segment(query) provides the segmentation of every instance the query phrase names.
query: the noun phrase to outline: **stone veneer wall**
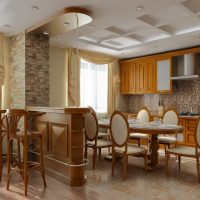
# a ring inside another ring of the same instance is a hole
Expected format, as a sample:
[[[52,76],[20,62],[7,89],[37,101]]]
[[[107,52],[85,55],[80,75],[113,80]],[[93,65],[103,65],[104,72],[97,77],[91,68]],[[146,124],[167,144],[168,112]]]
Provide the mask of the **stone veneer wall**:
[[[23,33],[21,34],[20,34],[11,38],[11,48],[10,71],[10,86],[9,84],[10,90],[10,108],[24,108],[25,106],[25,34]]]
[[[37,106],[49,106],[49,41],[48,37],[42,36],[34,36],[30,34],[22,33],[18,35],[11,38],[11,52],[10,75],[10,108],[24,108],[28,105]]]
[[[176,84],[176,91],[172,94],[164,94],[160,95],[156,94],[134,95],[129,96],[128,104],[128,108],[129,112],[137,113],[141,107],[145,106],[153,113],[157,113],[158,111],[158,105],[159,99],[162,100],[165,108],[172,107],[176,108],[178,112],[183,111],[190,111],[191,106],[193,108],[193,112],[197,112],[200,113],[200,80],[186,80],[184,81],[177,81]]]
[[[26,66],[25,75],[26,79],[25,83],[26,105],[37,106],[49,106],[49,38],[43,35],[37,36],[32,35],[30,34],[26,34],[26,38],[25,42],[26,48],[25,56],[26,60]]]

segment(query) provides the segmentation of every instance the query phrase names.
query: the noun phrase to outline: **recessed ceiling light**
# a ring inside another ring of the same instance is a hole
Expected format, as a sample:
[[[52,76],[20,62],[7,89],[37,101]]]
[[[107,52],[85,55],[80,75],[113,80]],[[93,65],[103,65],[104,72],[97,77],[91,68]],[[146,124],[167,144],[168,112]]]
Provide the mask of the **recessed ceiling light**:
[[[39,10],[39,7],[38,6],[32,5],[31,8],[31,10]]]
[[[137,10],[139,11],[143,9],[143,6],[140,5],[136,7],[136,11]]]
[[[89,25],[89,29],[90,27],[91,29],[96,27],[94,26],[96,25]]]
[[[59,41],[62,39],[58,38],[56,39]]]
[[[48,35],[49,33],[45,31],[43,33],[44,35]]]
[[[67,22],[64,22],[64,25],[69,25],[71,23]]]

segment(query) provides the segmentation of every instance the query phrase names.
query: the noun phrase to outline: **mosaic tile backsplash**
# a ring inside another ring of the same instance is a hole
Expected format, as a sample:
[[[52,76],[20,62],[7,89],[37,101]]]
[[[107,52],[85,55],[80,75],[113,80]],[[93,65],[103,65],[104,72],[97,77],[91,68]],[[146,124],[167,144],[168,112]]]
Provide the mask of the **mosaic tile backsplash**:
[[[128,97],[128,111],[130,112],[137,113],[140,109],[141,107],[145,106],[152,112],[150,113],[156,114],[158,113],[159,99],[163,104],[165,108],[165,109],[169,107],[174,107],[178,112],[182,111],[186,112],[192,110],[194,112],[200,113],[200,80],[180,80],[182,81],[178,81],[174,82],[175,88],[173,94],[154,94],[136,95],[132,95]]]

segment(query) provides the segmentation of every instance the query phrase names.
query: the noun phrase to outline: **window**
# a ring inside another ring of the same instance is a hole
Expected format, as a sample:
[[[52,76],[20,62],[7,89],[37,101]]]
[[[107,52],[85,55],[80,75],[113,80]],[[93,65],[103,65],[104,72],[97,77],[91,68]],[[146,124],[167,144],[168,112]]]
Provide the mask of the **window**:
[[[107,113],[108,91],[108,65],[106,64],[101,65],[88,62],[82,59],[81,58],[80,65],[80,105],[84,107],[91,106],[93,107],[96,112],[101,113]]]

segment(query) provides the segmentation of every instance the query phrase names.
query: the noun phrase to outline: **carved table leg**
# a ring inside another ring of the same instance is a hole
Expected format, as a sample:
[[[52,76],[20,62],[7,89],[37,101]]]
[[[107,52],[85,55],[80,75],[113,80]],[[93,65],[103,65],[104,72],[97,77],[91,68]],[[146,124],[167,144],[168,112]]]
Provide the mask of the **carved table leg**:
[[[150,165],[151,167],[155,167],[158,163],[158,152],[159,148],[158,135],[156,134],[152,134],[150,146]]]

